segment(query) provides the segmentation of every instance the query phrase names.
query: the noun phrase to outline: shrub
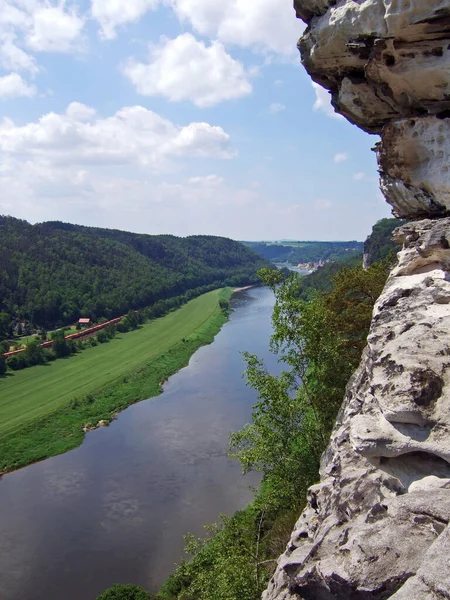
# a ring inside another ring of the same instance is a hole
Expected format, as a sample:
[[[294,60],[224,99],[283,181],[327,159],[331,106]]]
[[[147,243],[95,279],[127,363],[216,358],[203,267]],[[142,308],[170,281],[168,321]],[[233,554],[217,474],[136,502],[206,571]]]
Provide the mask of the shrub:
[[[122,584],[116,584],[97,597],[97,600],[151,600],[151,597],[149,593],[141,587],[135,585],[129,584],[124,585]]]
[[[25,357],[23,352],[19,354],[15,355],[14,355],[7,358],[6,363],[8,368],[15,371],[23,369],[27,367],[28,366],[28,362]]]
[[[104,330],[102,330],[98,332],[96,338],[97,342],[102,344],[107,342],[109,340],[108,336]]]

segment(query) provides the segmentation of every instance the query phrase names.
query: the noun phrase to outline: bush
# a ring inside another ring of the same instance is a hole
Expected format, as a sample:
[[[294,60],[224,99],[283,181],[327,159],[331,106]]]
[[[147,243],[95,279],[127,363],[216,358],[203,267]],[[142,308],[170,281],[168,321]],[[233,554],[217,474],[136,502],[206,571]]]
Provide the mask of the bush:
[[[96,337],[97,342],[102,344],[108,342],[109,340],[108,336],[104,330],[100,330],[102,331],[99,331]]]
[[[6,364],[6,360],[4,357],[0,356],[0,376],[4,375],[6,372],[7,368]]]
[[[116,584],[97,597],[97,600],[151,600],[151,595],[145,590],[141,587],[135,585],[129,584],[124,585],[122,584]]]
[[[23,369],[27,367],[28,367],[28,362],[25,357],[23,352],[12,356],[8,357],[6,361],[7,367],[15,371]]]

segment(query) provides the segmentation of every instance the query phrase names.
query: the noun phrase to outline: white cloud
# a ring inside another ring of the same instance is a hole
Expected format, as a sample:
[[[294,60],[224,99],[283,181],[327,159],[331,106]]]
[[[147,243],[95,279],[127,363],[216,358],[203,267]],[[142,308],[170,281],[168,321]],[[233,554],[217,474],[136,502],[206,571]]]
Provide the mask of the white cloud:
[[[353,175],[353,179],[356,181],[361,181],[365,179],[366,177],[366,176],[364,172],[359,172]]]
[[[282,85],[283,85],[283,81],[281,80],[275,80],[274,85],[278,87]]]
[[[35,86],[27,84],[19,74],[15,73],[11,73],[7,75],[0,77],[0,99],[8,99],[22,97],[31,97],[36,94],[36,90]]]
[[[332,106],[329,92],[315,82],[312,82],[313,87],[316,95],[316,99],[313,106],[313,111],[321,111],[328,117],[338,119],[344,119],[342,116],[335,112]]]
[[[16,71],[20,70],[24,71],[28,71],[35,74],[38,70],[36,59],[18,46],[16,42],[16,35],[11,32],[6,33],[4,32],[0,34],[0,65],[6,70],[12,70]]]
[[[288,1],[272,0],[228,0],[224,2],[218,2],[210,0],[169,0],[180,19],[189,22],[195,30],[201,34],[216,38],[226,44],[233,44],[265,53],[274,53],[279,55],[292,56],[297,53],[296,44],[301,34],[303,27],[293,14],[292,3]]]
[[[335,154],[333,159],[334,163],[338,164],[346,161],[349,159],[349,155],[347,153],[343,152],[341,153],[337,153]]]
[[[20,126],[15,125],[13,121],[5,118],[0,124],[0,157],[15,158],[20,161],[32,161],[46,168],[64,165],[93,167],[97,165],[138,165],[147,167],[155,171],[160,171],[167,167],[168,160],[175,157],[208,157],[229,158],[233,156],[230,146],[230,138],[222,128],[212,126],[207,123],[191,123],[186,126],[179,126],[151,111],[139,106],[125,107],[110,117],[92,120],[94,114],[90,108],[78,103],[70,105],[64,114],[48,113],[35,122]]]
[[[39,69],[36,59],[29,51],[40,52],[71,52],[79,47],[83,39],[82,32],[85,23],[78,13],[73,2],[54,0],[1,0],[0,4],[0,66],[7,71],[27,71],[33,74],[37,73]]]
[[[75,44],[80,38],[81,33],[84,26],[84,20],[73,10],[65,10],[64,5],[60,4],[56,6],[41,6],[34,11],[32,15],[32,25],[27,34],[27,42],[30,48],[39,52],[69,52],[73,50]]]
[[[275,114],[283,111],[286,109],[285,105],[278,103],[272,103],[269,108],[269,112],[273,114]]]
[[[96,114],[96,110],[81,103],[77,102],[72,102],[66,109],[65,113],[70,119],[81,122],[90,120],[94,118]]]
[[[216,175],[209,175],[207,176],[203,176],[191,177],[188,181],[189,184],[198,186],[215,187],[220,185],[224,182],[223,178]]]
[[[116,28],[121,25],[138,21],[145,13],[157,7],[161,0],[92,0],[91,7],[91,16],[99,22],[101,34],[105,39],[113,39],[116,35]]]
[[[252,87],[242,64],[227,54],[222,44],[215,41],[208,47],[201,41],[197,41],[192,34],[186,33],[172,40],[162,38],[159,45],[150,47],[150,62],[146,64],[131,59],[123,66],[123,72],[132,82],[140,94],[150,96],[161,95],[174,102],[188,100],[200,107],[210,107],[222,101],[234,99],[250,94]]]

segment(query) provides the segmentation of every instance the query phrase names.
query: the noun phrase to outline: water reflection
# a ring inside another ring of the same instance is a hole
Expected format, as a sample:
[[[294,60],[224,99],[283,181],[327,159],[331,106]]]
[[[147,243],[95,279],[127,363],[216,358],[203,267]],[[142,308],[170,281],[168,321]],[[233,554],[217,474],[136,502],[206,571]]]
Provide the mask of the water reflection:
[[[201,535],[204,523],[216,521],[218,513],[232,513],[250,501],[252,494],[249,487],[257,484],[257,476],[240,477],[240,466],[225,455],[229,432],[240,427],[249,420],[255,396],[242,379],[243,364],[240,351],[247,350],[263,356],[272,370],[278,369],[276,359],[267,351],[271,331],[270,318],[274,300],[270,290],[257,288],[239,294],[233,301],[234,312],[212,345],[198,350],[188,367],[170,379],[160,397],[130,407],[108,428],[90,432],[81,448],[6,476],[0,480],[0,600],[90,600],[114,582],[134,582],[155,591],[182,556],[183,535],[188,531]]]

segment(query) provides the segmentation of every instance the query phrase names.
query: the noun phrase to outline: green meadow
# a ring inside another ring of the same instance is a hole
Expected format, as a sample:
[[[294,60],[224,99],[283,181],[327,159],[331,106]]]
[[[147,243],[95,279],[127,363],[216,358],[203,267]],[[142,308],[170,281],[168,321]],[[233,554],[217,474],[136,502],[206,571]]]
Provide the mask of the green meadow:
[[[137,330],[118,335],[108,343],[89,348],[68,358],[18,371],[0,379],[0,472],[5,472],[68,450],[80,444],[84,436],[84,430],[96,426],[100,420],[109,422],[117,412],[140,400],[154,396],[161,392],[161,383],[188,363],[191,355],[201,346],[211,342],[227,318],[219,305],[219,300],[231,298],[231,288],[225,288],[204,294],[165,316],[147,323]]]

